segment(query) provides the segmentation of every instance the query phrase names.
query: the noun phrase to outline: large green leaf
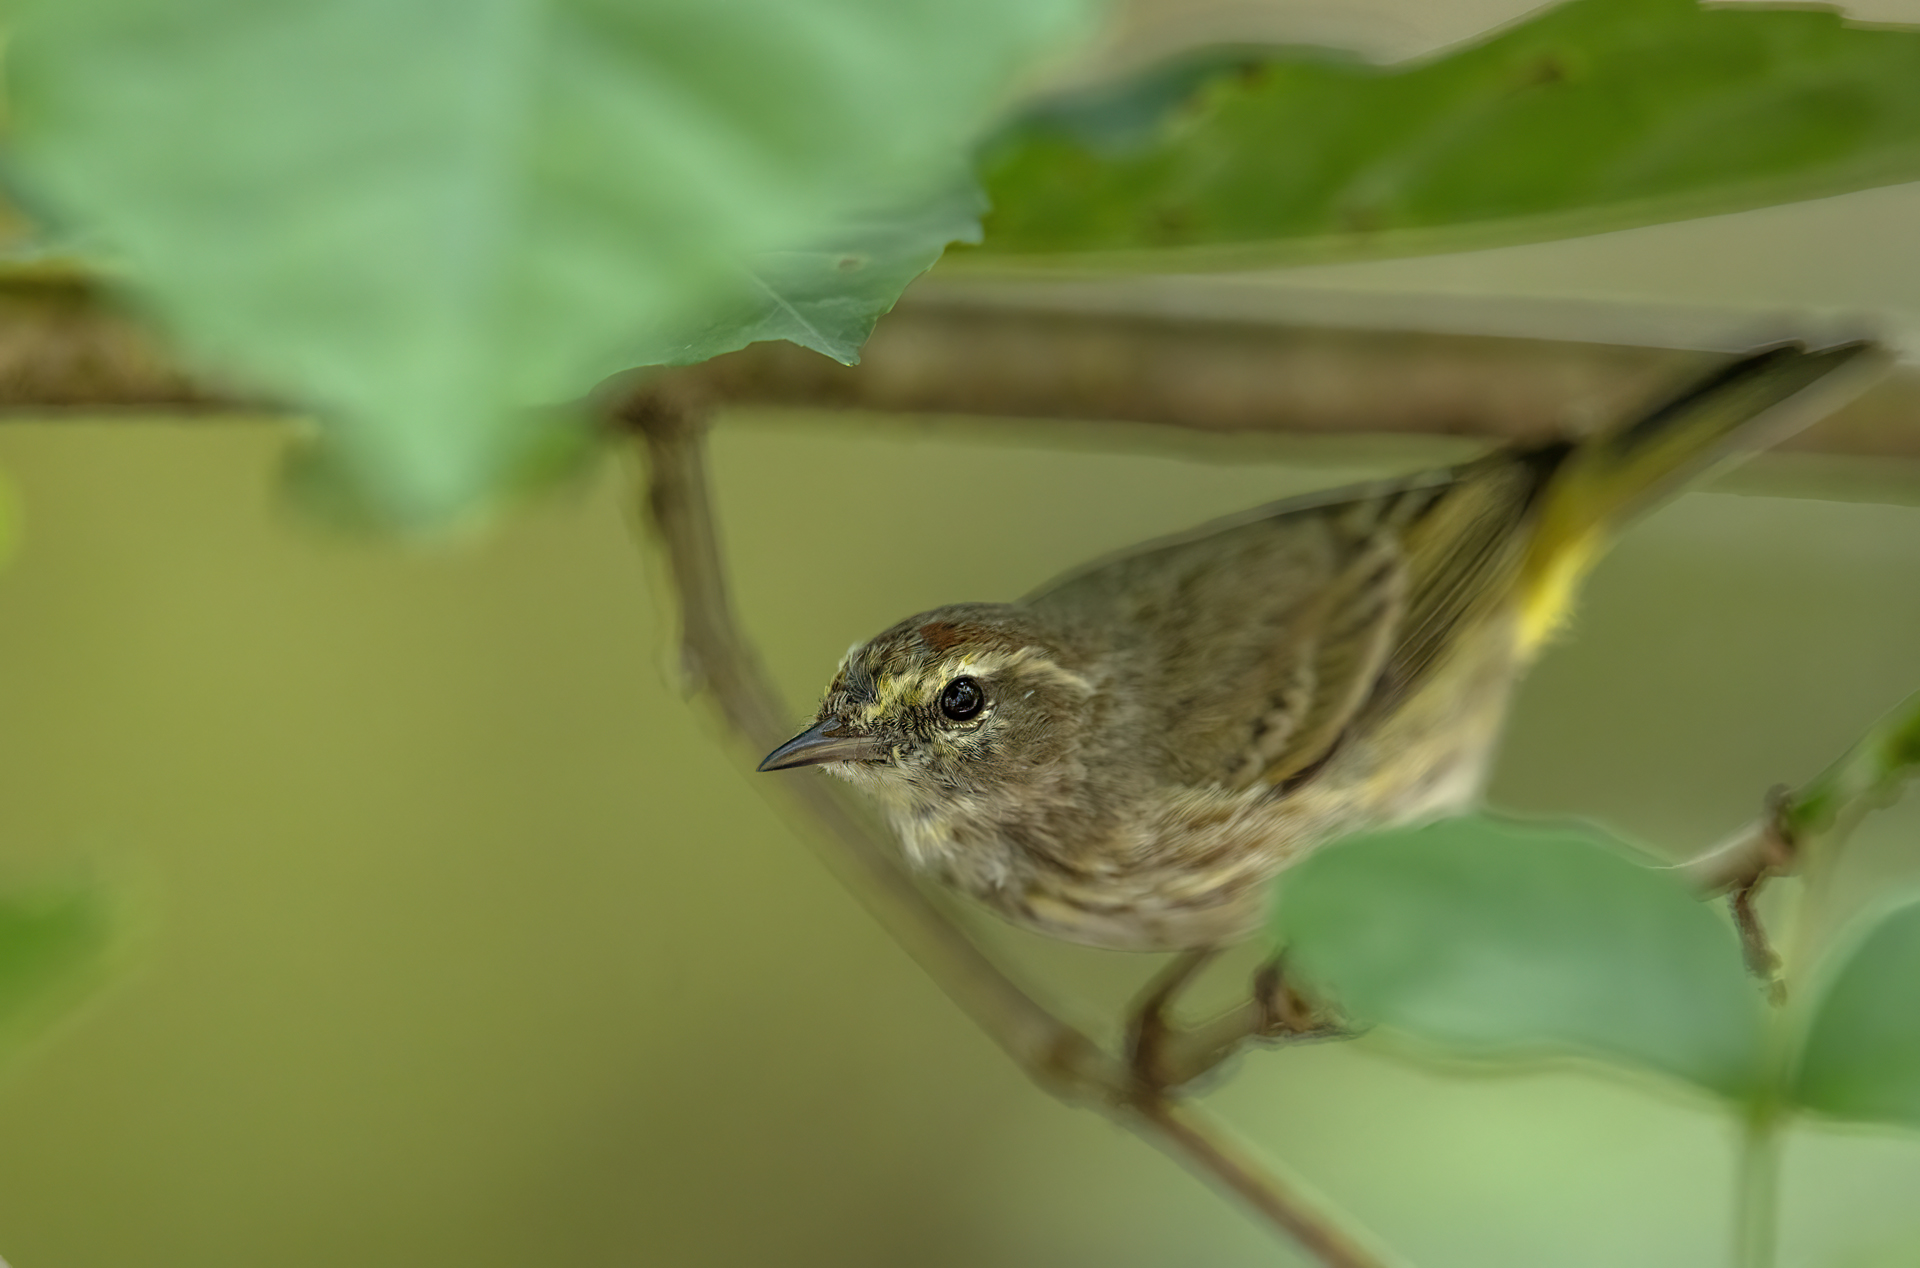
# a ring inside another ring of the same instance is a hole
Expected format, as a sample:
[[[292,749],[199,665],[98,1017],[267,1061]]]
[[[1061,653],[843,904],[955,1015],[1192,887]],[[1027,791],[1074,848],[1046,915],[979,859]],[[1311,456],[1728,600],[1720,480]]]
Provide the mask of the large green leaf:
[[[688,365],[761,341],[787,339],[848,365],[857,363],[859,348],[912,280],[932,266],[952,241],[979,242],[984,197],[972,179],[956,180],[910,208],[851,218],[804,250],[762,253],[741,264],[733,290],[700,321],[682,321],[634,343],[628,353],[635,365]]]
[[[1794,1098],[1805,1107],[1839,1118],[1889,1122],[1920,1128],[1920,902],[1895,909],[1860,941],[1824,989],[1810,1025],[1794,1085]]]
[[[1920,30],[1850,27],[1831,9],[1702,7],[1689,0],[1574,0],[1444,56],[1384,68],[1318,49],[1220,50],[1034,110],[987,154],[986,173],[993,203],[984,249],[1007,254],[1224,249],[1223,262],[1250,263],[1455,249],[1676,219],[1920,178]],[[1141,262],[1168,268],[1162,255]]]
[[[20,172],[117,248],[144,297],[204,360],[325,410],[348,462],[395,516],[443,519],[510,477],[533,424],[514,407],[577,396],[600,375],[631,364],[634,341],[682,322],[709,323],[755,253],[806,248],[862,210],[924,197],[951,173],[1023,63],[1066,33],[1088,0],[807,0],[479,0],[459,6],[439,0],[26,0],[7,48]]]
[[[1337,844],[1282,875],[1276,927],[1301,975],[1359,1021],[1389,1026],[1461,1055],[1503,1057],[1575,1052],[1649,1068],[1726,1095],[1745,1095],[1757,1077],[1764,1007],[1728,921],[1698,900],[1673,874],[1645,865],[1596,830],[1467,817]]]
[[[0,1055],[4,1055],[64,1013],[99,980],[112,939],[111,922],[99,893],[87,887],[62,887],[15,893],[0,897]]]

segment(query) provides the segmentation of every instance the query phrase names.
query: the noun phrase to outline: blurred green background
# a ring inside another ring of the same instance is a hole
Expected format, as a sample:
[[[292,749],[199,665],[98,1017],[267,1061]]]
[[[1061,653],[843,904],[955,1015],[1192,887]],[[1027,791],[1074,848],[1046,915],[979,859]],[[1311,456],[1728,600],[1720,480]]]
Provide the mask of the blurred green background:
[[[1296,1262],[1228,1203],[1116,1128],[1035,1092],[843,895],[758,794],[763,782],[673,678],[673,615],[634,529],[633,472],[617,465],[479,541],[418,552],[337,537],[297,520],[273,493],[289,431],[269,424],[63,421],[0,426],[0,469],[21,505],[22,542],[0,581],[0,880],[96,873],[124,893],[135,918],[129,973],[0,1075],[0,1252],[14,1268],[612,1265],[1234,1265]],[[1637,528],[1593,577],[1580,619],[1522,690],[1492,791],[1506,808],[1593,817],[1685,854],[1750,820],[1770,784],[1806,779],[1920,682],[1920,474],[1880,468],[1871,483],[1911,490],[1903,505],[1692,494]],[[1193,440],[1108,453],[1092,428],[738,414],[715,437],[718,489],[742,610],[800,718],[845,646],[917,608],[1013,596],[1089,556],[1274,497],[1432,459],[1432,452],[1383,439],[1364,463],[1333,467],[1285,446]],[[1453,1268],[1722,1263],[1731,1213],[1732,1126],[1703,1104],[1570,1071],[1469,1078],[1348,1044],[1250,1056],[1210,1100],[1223,1117],[1418,1264]],[[1722,330],[1868,320],[1900,339],[1920,333],[1920,185],[1550,245],[1208,282],[1296,313],[1335,312],[1358,296],[1413,323],[1519,333],[1652,334],[1674,304]],[[1782,1263],[1855,1268],[1920,1263],[1920,1141],[1802,1126],[1788,1145]],[[1106,1025],[1151,960],[1054,946],[982,923],[983,932],[1079,1021]],[[1902,892],[1920,859],[1920,806],[1913,798],[1860,833],[1836,898],[1843,909]],[[1428,46],[1405,17],[1378,20],[1381,52]],[[1508,16],[1455,4],[1441,39]],[[1356,36],[1331,5],[1322,39]]]

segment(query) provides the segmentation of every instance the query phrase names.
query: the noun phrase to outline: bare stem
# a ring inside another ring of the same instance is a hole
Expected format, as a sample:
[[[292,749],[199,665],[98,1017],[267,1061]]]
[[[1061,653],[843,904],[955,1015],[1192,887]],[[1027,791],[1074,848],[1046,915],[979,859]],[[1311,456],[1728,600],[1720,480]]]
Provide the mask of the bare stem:
[[[1776,1260],[1780,1156],[1782,1146],[1779,1117],[1770,1106],[1758,1106],[1744,1119],[1738,1165],[1734,1258],[1735,1268],[1772,1268]]]
[[[1044,1007],[993,963],[902,868],[887,841],[823,779],[781,779],[780,789],[814,826],[816,844],[825,861],[943,990],[1042,1087],[1075,1104],[1100,1110],[1238,1197],[1327,1268],[1382,1268],[1384,1261],[1283,1182],[1224,1140],[1220,1132],[1158,1090],[1141,1090],[1125,1064]],[[707,693],[748,752],[758,755],[786,738],[788,718],[770,681],[734,621],[715,529],[704,463],[703,411],[686,398],[661,391],[627,396],[619,407],[619,420],[642,437],[648,457],[646,507],[655,538],[663,549],[682,609],[682,659],[691,684]],[[1207,1067],[1224,1057],[1241,1040],[1215,1029],[1206,1035]]]

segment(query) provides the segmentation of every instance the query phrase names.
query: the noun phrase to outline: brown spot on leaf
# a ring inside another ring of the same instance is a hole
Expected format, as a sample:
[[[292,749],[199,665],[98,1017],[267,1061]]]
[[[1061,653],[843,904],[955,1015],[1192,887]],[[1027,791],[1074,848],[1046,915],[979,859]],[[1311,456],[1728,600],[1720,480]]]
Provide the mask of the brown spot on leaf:
[[[1570,67],[1557,53],[1543,53],[1522,66],[1516,78],[1516,89],[1524,91],[1531,88],[1546,87],[1567,82],[1572,78]]]
[[[1171,242],[1183,239],[1192,227],[1193,216],[1190,208],[1179,206],[1167,206],[1159,209],[1152,215],[1150,226],[1154,238],[1162,242]]]
[[[1338,215],[1343,228],[1350,233],[1365,235],[1379,230],[1383,227],[1384,216],[1378,207],[1365,204],[1347,204],[1338,208]]]

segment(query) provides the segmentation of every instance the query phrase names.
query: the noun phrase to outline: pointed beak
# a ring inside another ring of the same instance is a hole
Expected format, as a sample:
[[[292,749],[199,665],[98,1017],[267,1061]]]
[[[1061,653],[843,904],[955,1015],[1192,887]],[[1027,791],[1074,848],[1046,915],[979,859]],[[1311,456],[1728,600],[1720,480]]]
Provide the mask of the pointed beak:
[[[885,745],[877,737],[842,733],[844,723],[840,718],[829,717],[772,750],[756,769],[763,772],[830,762],[872,760],[885,755]]]

